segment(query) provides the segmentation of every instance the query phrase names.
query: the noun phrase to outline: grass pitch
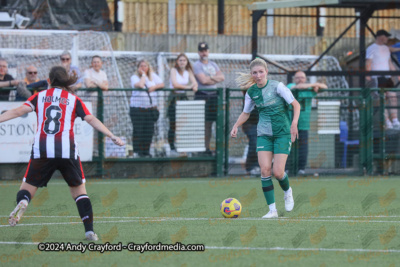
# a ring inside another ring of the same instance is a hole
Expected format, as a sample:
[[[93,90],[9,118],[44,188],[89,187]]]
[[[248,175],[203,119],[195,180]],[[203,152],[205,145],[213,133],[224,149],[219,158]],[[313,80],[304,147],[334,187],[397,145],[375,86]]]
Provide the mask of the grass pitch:
[[[92,201],[95,219],[94,227],[101,240],[97,243],[155,243],[173,244],[177,242],[184,244],[205,244],[205,252],[104,252],[40,252],[37,247],[39,242],[84,242],[84,229],[79,217],[75,203],[70,196],[68,187],[63,180],[52,180],[47,187],[39,190],[17,227],[9,227],[7,221],[9,214],[15,206],[15,197],[20,183],[0,181],[0,266],[68,266],[72,264],[80,266],[96,265],[101,266],[218,266],[226,265],[243,266],[397,266],[400,256],[400,205],[397,197],[400,186],[400,179],[383,177],[356,178],[340,177],[307,178],[291,179],[295,202],[295,209],[289,213],[284,210],[283,193],[275,179],[274,183],[279,219],[265,220],[260,218],[268,212],[259,178],[231,177],[225,178],[106,180],[89,180],[87,186],[88,193]],[[242,204],[242,215],[237,219],[223,219],[219,209],[220,203],[227,197],[237,198]]]

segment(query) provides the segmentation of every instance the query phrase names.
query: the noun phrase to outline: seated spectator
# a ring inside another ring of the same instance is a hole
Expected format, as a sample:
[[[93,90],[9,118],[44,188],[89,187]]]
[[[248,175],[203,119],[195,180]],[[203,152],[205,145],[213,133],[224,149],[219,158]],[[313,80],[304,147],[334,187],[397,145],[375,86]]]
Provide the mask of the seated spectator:
[[[77,76],[78,78],[77,82],[71,86],[72,90],[75,91],[82,87],[83,85],[81,74],[78,67],[74,65],[71,64],[72,57],[70,53],[68,51],[64,51],[60,56],[61,64],[67,71],[70,76]]]
[[[148,61],[144,60],[140,60],[138,64],[137,70],[131,78],[131,84],[132,88],[138,88],[146,90],[140,90],[132,91],[132,95],[130,101],[130,114],[133,125],[133,137],[134,153],[141,157],[151,157],[150,152],[150,147],[154,133],[154,123],[158,120],[159,114],[157,107],[158,102],[156,90],[164,88],[164,84],[162,80],[152,69]]]
[[[168,110],[167,115],[169,119],[169,123],[168,140],[170,147],[171,151],[170,156],[178,156],[175,145],[176,119],[176,101],[181,100],[187,100],[186,94],[184,90],[192,90],[195,92],[197,92],[198,85],[195,78],[191,64],[187,56],[183,53],[177,56],[175,66],[171,69],[170,76],[170,88],[181,89],[172,91],[169,97],[168,102]]]
[[[14,79],[11,75],[8,74],[8,64],[5,58],[0,58],[0,101],[8,101],[9,99],[9,95],[11,90],[5,90],[1,88],[4,87],[12,87],[18,85],[19,81]]]
[[[98,87],[102,89],[103,91],[107,91],[108,89],[108,81],[106,73],[102,70],[101,71],[102,66],[102,62],[101,57],[96,55],[92,57],[91,66],[92,67],[84,71],[84,83],[87,88],[94,88]]]

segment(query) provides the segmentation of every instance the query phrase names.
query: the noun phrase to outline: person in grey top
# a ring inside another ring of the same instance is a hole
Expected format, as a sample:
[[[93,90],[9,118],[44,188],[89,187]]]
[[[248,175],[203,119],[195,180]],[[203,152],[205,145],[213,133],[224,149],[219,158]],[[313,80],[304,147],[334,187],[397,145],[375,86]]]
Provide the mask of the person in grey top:
[[[216,84],[224,81],[225,79],[224,75],[216,63],[208,59],[209,55],[209,48],[207,42],[200,42],[198,45],[198,53],[200,57],[200,60],[196,61],[193,66],[194,73],[197,81],[199,90],[196,92],[195,97],[196,100],[206,100],[205,111],[205,138],[206,154],[212,155],[210,148],[210,144],[212,124],[216,120],[217,116],[217,91],[203,91],[200,89],[210,89],[217,88]]]

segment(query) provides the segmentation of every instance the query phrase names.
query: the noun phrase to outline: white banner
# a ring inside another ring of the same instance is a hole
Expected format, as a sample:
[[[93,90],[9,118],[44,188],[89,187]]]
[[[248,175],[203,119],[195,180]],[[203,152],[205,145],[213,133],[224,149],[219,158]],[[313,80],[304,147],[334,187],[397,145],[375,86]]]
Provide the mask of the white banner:
[[[37,124],[37,118],[35,112],[30,112],[21,117],[6,122],[0,123],[0,163],[14,163],[29,162],[30,157],[35,134],[36,134]],[[75,121],[74,127],[75,139],[77,143],[81,162],[82,161],[91,161],[93,152],[93,128],[87,123],[78,118]],[[0,114],[1,114],[8,110],[16,108],[22,105],[25,102],[0,102]],[[92,104],[89,102],[84,102],[89,111],[92,112]]]

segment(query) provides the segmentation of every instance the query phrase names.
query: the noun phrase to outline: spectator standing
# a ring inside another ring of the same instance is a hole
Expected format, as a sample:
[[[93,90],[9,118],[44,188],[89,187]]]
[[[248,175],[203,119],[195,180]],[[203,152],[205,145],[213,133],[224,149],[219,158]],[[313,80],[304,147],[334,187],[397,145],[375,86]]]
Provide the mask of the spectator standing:
[[[130,101],[130,114],[133,125],[133,137],[134,153],[137,153],[139,157],[150,157],[150,147],[154,133],[154,123],[158,120],[159,114],[157,106],[158,103],[156,90],[164,88],[164,84],[162,80],[152,69],[148,61],[144,60],[140,60],[137,67],[137,70],[131,78],[131,88],[143,89],[132,91],[132,95]]]
[[[312,104],[312,98],[315,97],[319,90],[320,89],[327,89],[326,85],[322,83],[307,83],[306,74],[302,71],[297,71],[294,76],[294,82],[287,85],[288,88],[292,90],[295,89],[299,89],[298,97],[300,105],[302,108],[298,122],[299,149],[299,168],[298,175],[305,175],[305,168],[307,164],[308,154],[308,140],[309,136],[308,133],[310,129],[310,120]]]
[[[187,56],[183,53],[178,55],[176,60],[175,65],[171,70],[170,75],[170,88],[178,89],[171,92],[168,101],[168,109],[167,113],[169,120],[169,124],[168,139],[171,151],[169,156],[178,156],[175,145],[176,123],[176,101],[183,100],[188,100],[185,90],[192,90],[197,93],[198,85],[194,76],[193,70],[190,62]]]
[[[396,69],[393,64],[391,60],[390,51],[389,47],[387,46],[388,38],[391,34],[384,30],[378,30],[376,33],[375,43],[368,47],[366,53],[366,71],[395,71]],[[377,76],[366,76],[366,79],[370,87],[389,88],[393,88],[394,84],[392,80],[390,75],[381,76]],[[400,123],[398,119],[397,109],[390,109],[390,115],[385,109],[385,124],[387,129],[391,129],[393,128],[400,129]],[[385,95],[389,106],[397,106],[397,97],[395,92],[386,92]]]
[[[86,87],[89,88],[94,88],[98,87],[104,91],[108,91],[108,81],[106,73],[102,70],[102,60],[100,56],[96,55],[92,57],[91,66],[92,67],[84,71],[84,82]]]
[[[99,88],[104,91],[108,91],[108,81],[106,73],[102,70],[102,61],[100,56],[96,55],[92,57],[91,68],[85,70],[84,75],[84,83],[86,88]],[[90,101],[92,105],[92,114],[97,117],[97,113],[98,93],[95,91],[86,91],[84,92],[80,92],[84,101]],[[93,156],[98,156],[98,136],[94,134],[94,143],[95,145],[93,151]]]
[[[225,79],[224,75],[218,66],[215,62],[209,60],[209,45],[205,42],[200,42],[198,45],[198,52],[200,59],[194,63],[193,67],[195,76],[198,82],[198,86],[200,90],[196,92],[195,97],[196,100],[206,100],[205,111],[205,140],[206,154],[211,155],[210,147],[211,131],[213,122],[216,121],[217,113],[218,108],[217,91],[203,91],[200,89],[215,89],[217,88],[216,84],[224,81]]]
[[[70,76],[74,76],[78,77],[78,79],[75,84],[72,85],[71,88],[74,92],[75,91],[82,87],[83,85],[81,74],[79,70],[78,66],[72,65],[71,62],[72,58],[71,53],[65,50],[60,56],[61,64],[67,71]]]
[[[0,58],[0,88],[5,87],[12,87],[18,85],[19,81],[15,80],[12,76],[8,74],[8,64],[5,58]],[[8,101],[9,99],[10,90],[8,90],[0,89],[0,101]]]

